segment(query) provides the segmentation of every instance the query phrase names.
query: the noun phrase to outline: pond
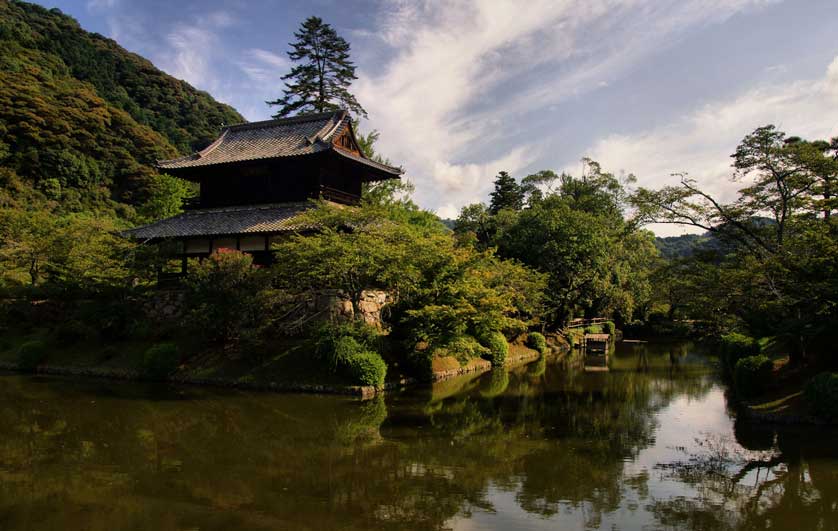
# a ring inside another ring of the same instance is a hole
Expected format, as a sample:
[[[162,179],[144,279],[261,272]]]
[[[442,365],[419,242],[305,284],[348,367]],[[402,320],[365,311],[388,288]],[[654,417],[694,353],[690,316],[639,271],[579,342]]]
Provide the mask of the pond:
[[[711,359],[689,344],[620,344],[608,361],[610,370],[587,371],[580,363],[539,361],[513,370],[468,376],[363,402],[338,397],[249,393],[189,387],[171,388],[132,384],[9,375],[0,376],[0,529],[122,530],[425,529],[483,530],[506,529],[838,529],[838,432],[816,427],[756,427],[734,420]]]

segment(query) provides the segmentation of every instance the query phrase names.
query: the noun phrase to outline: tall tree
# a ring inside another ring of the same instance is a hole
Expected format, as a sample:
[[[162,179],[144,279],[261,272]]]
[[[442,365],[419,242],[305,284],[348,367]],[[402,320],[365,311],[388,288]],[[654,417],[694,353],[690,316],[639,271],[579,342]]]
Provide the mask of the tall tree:
[[[282,77],[286,85],[283,96],[267,104],[280,106],[279,111],[272,116],[279,118],[291,115],[345,109],[358,116],[366,117],[367,113],[349,90],[351,83],[356,79],[354,63],[350,59],[350,45],[328,24],[323,22],[321,18],[312,16],[303,22],[299,31],[295,32],[296,42],[289,44],[293,48],[288,53],[288,57],[296,64],[289,73]]]
[[[522,208],[525,197],[525,192],[512,176],[505,171],[500,171],[494,183],[494,190],[490,195],[491,199],[489,209],[492,214],[496,214],[502,209],[519,210]]]

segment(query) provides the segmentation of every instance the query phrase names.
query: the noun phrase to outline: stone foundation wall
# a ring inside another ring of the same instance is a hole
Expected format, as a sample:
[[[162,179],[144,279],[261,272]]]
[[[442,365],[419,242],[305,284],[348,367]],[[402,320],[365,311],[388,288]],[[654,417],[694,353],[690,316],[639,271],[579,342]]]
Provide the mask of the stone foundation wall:
[[[172,289],[156,291],[142,302],[144,312],[149,319],[154,322],[164,322],[178,320],[183,316],[183,312],[185,299],[185,294],[182,290]]]
[[[315,311],[324,313],[331,321],[350,321],[355,317],[352,303],[349,297],[337,290],[329,290],[318,293]],[[379,328],[383,326],[382,313],[386,306],[393,303],[393,298],[388,292],[381,290],[364,290],[358,305],[358,309],[364,322]]]

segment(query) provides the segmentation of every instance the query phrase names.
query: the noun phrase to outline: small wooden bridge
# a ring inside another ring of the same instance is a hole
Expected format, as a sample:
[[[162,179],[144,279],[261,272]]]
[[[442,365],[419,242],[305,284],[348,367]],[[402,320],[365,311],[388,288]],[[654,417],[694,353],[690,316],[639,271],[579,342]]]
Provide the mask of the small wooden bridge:
[[[576,328],[599,324],[602,324],[610,320],[608,318],[600,317],[588,319],[580,318],[571,320],[566,327],[568,329],[572,328]]]

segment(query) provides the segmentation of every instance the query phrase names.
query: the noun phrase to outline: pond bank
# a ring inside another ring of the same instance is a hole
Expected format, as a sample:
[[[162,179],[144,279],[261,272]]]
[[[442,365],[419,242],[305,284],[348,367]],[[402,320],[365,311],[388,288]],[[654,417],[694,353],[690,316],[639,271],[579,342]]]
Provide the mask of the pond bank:
[[[255,380],[249,376],[238,377],[233,373],[229,376],[200,376],[193,374],[177,374],[167,380],[167,383],[203,386],[265,392],[346,395],[366,400],[388,390],[394,390],[422,384],[429,381],[415,378],[403,378],[386,382],[382,389],[377,389],[373,386],[346,385],[337,382],[317,383],[291,381]],[[149,380],[140,371],[131,369],[95,366],[80,366],[47,364],[38,366],[34,371],[25,371],[16,363],[0,360],[0,371],[12,373],[33,373],[39,375],[67,376],[122,381],[142,382]],[[475,359],[456,370],[433,371],[429,382],[436,382],[471,373],[480,374],[493,370],[491,364],[484,359]],[[513,368],[537,360],[540,356],[539,352],[526,348],[511,351],[504,368]]]

